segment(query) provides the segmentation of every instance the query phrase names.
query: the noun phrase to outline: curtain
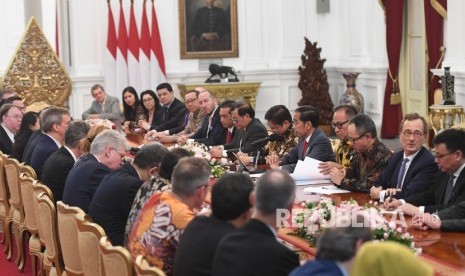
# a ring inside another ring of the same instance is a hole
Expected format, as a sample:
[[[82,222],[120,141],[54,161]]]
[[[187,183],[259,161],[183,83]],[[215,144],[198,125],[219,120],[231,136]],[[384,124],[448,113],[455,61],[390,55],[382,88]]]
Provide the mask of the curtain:
[[[386,26],[386,33],[387,53],[389,65],[385,90],[384,98],[383,115],[381,131],[381,138],[393,138],[397,136],[399,132],[399,125],[402,119],[402,111],[400,102],[395,100],[396,98],[395,94],[397,94],[397,99],[399,99],[398,88],[398,77],[400,53],[402,44],[403,28],[404,0],[378,0],[384,9]]]
[[[424,0],[425,24],[427,49],[428,87],[428,105],[433,105],[434,92],[436,89],[441,87],[438,76],[433,76],[429,69],[441,68],[443,56],[442,45],[443,47],[443,25],[444,19],[447,19],[447,0]]]

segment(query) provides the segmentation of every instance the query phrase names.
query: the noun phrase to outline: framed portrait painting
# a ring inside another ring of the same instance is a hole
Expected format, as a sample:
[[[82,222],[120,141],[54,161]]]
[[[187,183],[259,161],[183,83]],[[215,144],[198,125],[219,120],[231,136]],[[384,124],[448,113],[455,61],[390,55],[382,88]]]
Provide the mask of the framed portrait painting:
[[[237,16],[237,0],[179,0],[180,41],[181,59],[223,58],[228,57],[238,57],[238,51]]]

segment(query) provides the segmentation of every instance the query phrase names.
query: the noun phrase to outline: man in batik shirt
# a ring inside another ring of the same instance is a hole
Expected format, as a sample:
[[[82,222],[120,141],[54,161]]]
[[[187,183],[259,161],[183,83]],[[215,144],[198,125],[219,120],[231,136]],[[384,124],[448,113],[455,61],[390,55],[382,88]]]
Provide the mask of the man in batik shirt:
[[[353,106],[349,105],[341,105],[336,107],[333,114],[333,120],[331,124],[335,132],[339,139],[331,140],[331,145],[335,154],[336,162],[326,161],[328,162],[322,162],[319,167],[322,174],[329,174],[332,168],[336,168],[340,170],[344,170],[350,167],[351,161],[355,153],[353,147],[348,138],[348,130],[349,120],[357,114],[356,110]]]
[[[131,255],[134,259],[139,255],[143,255],[150,264],[161,269],[168,275],[172,275],[174,260],[180,237],[188,224],[195,217],[194,209],[201,207],[208,192],[210,180],[210,166],[205,159],[190,157],[186,157],[179,161],[173,172],[172,179],[172,190],[154,194],[146,203],[136,220],[130,234],[128,244]]]
[[[330,172],[332,182],[344,189],[360,192],[368,192],[386,165],[393,152],[378,140],[376,128],[372,119],[368,116],[364,114],[358,114],[349,121],[348,134],[348,138],[355,150],[355,155],[351,162],[351,166],[347,168],[345,176],[342,171],[336,168],[332,168]]]

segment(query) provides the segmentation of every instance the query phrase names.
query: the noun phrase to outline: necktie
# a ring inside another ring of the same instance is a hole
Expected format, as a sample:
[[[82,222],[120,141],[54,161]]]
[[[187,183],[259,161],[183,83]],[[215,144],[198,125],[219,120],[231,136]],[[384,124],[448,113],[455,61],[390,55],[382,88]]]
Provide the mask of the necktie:
[[[231,142],[232,136],[232,132],[228,130],[227,132],[226,143],[227,144]]]
[[[212,117],[211,116],[207,117],[209,118],[209,121],[207,131],[206,138],[209,138],[209,131],[210,131],[212,127],[211,125],[212,121]]]
[[[306,159],[305,158],[305,157],[307,150],[308,144],[307,140],[304,140],[303,145],[302,156],[302,160]]]
[[[449,203],[450,202],[450,198],[452,194],[454,180],[455,176],[454,175],[450,175],[447,185],[446,190],[444,196],[443,205],[445,205]]]
[[[409,159],[408,158],[404,158],[400,169],[399,171],[397,183],[396,187],[397,189],[401,189],[402,188],[403,180],[406,170],[406,165],[409,161]]]
[[[163,108],[163,123],[164,121],[165,123],[168,118],[168,108],[169,107],[165,106]]]

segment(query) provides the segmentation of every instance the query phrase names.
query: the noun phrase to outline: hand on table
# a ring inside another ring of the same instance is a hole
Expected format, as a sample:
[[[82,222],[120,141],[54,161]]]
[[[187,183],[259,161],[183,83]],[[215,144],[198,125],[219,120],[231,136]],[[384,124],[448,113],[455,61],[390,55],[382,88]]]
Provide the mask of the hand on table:
[[[383,189],[382,186],[377,187],[373,186],[372,188],[371,186],[370,193],[370,197],[373,199],[379,199],[380,197],[380,193]]]
[[[395,199],[391,197],[387,197],[386,199],[385,197],[384,205],[385,209],[389,210],[393,210],[402,205],[402,202],[399,200]]]
[[[317,167],[320,169],[320,173],[325,174],[323,175],[328,175],[333,168],[338,168],[336,169],[342,170],[342,165],[339,164],[334,162],[328,161],[326,162],[321,162],[319,166]]]
[[[218,158],[222,158],[222,153],[223,155],[222,149],[219,147],[211,147],[210,151],[210,155],[213,157]]]
[[[431,229],[436,230],[440,229],[441,225],[441,220],[436,216],[432,215],[428,213],[423,213],[425,214],[419,214],[415,215],[412,219],[412,224],[413,228],[420,230],[424,230],[425,231]]]
[[[280,159],[279,156],[274,153],[270,155],[269,155],[264,159],[266,159],[266,163],[269,164],[270,168],[274,169],[279,168]]]
[[[244,165],[249,165],[251,163],[249,155],[247,153],[239,152],[238,151],[237,155],[240,160],[241,160]]]
[[[339,186],[344,178],[344,173],[340,170],[336,168],[332,168],[329,173],[330,174],[330,178],[331,180],[334,184]]]
[[[398,207],[397,210],[400,210],[402,213],[413,216],[413,215],[420,214],[419,207],[417,207],[409,203],[407,203]]]

